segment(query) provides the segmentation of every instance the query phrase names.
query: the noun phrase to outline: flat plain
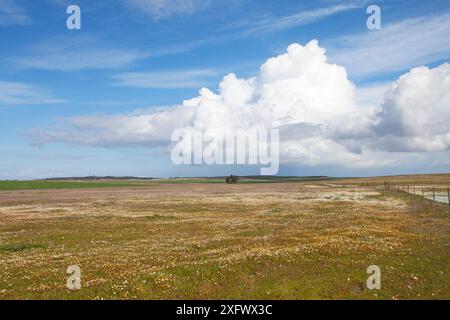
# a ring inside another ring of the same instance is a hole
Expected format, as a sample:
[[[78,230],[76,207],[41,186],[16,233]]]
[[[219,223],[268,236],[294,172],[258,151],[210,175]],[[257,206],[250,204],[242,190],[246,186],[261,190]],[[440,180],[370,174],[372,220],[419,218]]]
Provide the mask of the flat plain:
[[[245,183],[233,185],[187,181],[180,183],[147,182],[140,185],[87,188],[21,189],[0,191],[0,299],[305,299],[449,299],[450,207],[395,190],[374,189],[375,185],[381,186],[385,178],[367,180],[355,179],[342,181],[303,181],[276,183]],[[372,264],[381,268],[382,289],[370,290],[366,288],[367,268]],[[81,289],[72,291],[66,288],[67,268],[77,264],[81,270]],[[449,181],[449,175],[406,178],[444,185]]]

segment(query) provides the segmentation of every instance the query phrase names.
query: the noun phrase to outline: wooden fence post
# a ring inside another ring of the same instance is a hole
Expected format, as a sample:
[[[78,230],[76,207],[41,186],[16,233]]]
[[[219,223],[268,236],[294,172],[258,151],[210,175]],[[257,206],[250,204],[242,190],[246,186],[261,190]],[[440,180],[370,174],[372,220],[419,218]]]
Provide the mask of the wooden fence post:
[[[435,189],[433,185],[432,190],[433,202],[435,202]]]
[[[448,197],[449,207],[450,205],[450,187],[447,188]]]

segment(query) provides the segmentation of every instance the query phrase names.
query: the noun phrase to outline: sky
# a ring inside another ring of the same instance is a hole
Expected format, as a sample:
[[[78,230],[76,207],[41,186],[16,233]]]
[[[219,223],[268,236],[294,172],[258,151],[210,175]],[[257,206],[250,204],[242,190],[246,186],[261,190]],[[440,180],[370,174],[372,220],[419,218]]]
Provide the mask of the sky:
[[[170,158],[171,132],[200,123],[207,129],[218,131],[257,128],[277,128],[280,132],[280,175],[364,176],[415,173],[449,172],[450,166],[450,2],[446,0],[421,1],[403,0],[381,1],[285,0],[281,1],[255,0],[105,0],[99,1],[77,0],[0,0],[0,179],[30,179],[67,176],[105,175],[154,177],[240,175],[259,173],[259,166],[249,165],[175,165]],[[81,29],[69,30],[66,25],[68,5],[77,4],[81,10]],[[381,11],[381,29],[369,30],[366,22],[370,15],[366,11],[369,5],[378,5]]]

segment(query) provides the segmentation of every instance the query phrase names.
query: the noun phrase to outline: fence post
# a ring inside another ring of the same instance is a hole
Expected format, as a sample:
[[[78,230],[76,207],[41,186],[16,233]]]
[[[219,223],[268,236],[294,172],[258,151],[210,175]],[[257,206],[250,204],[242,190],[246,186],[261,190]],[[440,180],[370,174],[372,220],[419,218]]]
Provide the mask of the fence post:
[[[435,189],[433,185],[432,190],[433,202],[435,202]]]
[[[416,189],[414,185],[413,187],[413,194],[415,197],[416,193]]]
[[[449,207],[450,205],[450,187],[447,188],[448,197]]]
[[[424,197],[424,187],[423,186],[421,187],[422,191],[422,197]]]

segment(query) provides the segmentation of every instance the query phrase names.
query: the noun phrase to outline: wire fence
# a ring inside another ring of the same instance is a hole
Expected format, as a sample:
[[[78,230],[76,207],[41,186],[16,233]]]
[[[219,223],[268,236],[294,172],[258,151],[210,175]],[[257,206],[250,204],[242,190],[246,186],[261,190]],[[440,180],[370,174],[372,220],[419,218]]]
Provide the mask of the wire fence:
[[[412,195],[416,196],[420,196],[426,199],[430,200],[434,202],[448,204],[450,207],[450,187],[441,186],[425,185],[419,185],[421,186],[413,185],[409,185],[395,184],[389,181],[385,181],[383,186],[376,186],[377,189],[381,188],[385,190],[395,190],[405,192]]]
[[[394,183],[390,181],[385,181],[383,185],[371,183],[347,184],[329,184],[329,185],[342,187],[346,188],[353,187],[369,187],[374,188],[380,190],[392,190],[404,192],[415,196],[419,196],[429,200],[436,203],[446,204],[450,206],[450,187],[446,186],[426,185],[411,185]]]

